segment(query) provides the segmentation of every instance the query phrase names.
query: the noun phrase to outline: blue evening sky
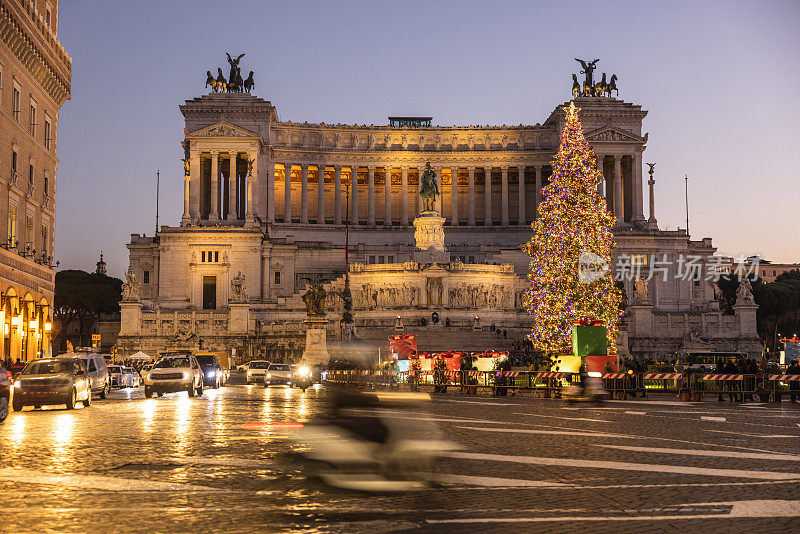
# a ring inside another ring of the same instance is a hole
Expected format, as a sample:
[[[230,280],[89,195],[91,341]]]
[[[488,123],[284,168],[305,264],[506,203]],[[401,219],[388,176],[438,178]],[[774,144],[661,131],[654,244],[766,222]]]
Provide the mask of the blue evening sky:
[[[241,64],[244,73],[255,70],[256,94],[274,103],[282,120],[336,123],[385,124],[388,114],[432,115],[437,125],[542,123],[556,106],[570,98],[571,75],[580,69],[573,57],[600,59],[597,72],[618,73],[621,98],[650,110],[643,129],[650,134],[644,161],[656,162],[656,215],[662,228],[685,227],[683,174],[689,174],[691,237],[712,237],[721,254],[758,254],[775,261],[800,262],[797,224],[799,171],[800,3],[793,1],[590,2],[478,1],[362,1],[273,2],[257,0],[69,0],[60,2],[60,39],[73,59],[72,97],[60,114],[56,249],[62,268],[93,269],[100,250],[104,250],[110,274],[121,277],[129,261],[126,246],[131,233],[153,234],[155,222],[155,172],[161,170],[160,224],[178,225],[182,209],[182,118],[176,106],[204,92],[205,71],[221,66],[227,74],[226,52],[247,52]]]

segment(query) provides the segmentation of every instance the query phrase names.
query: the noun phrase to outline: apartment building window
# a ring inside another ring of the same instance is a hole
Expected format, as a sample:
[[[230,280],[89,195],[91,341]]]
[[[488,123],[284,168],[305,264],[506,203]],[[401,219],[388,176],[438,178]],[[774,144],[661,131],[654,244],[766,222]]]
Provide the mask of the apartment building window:
[[[34,181],[34,167],[32,163],[30,164],[29,165],[29,184],[33,185]]]
[[[50,27],[51,23],[51,12],[49,8],[46,10],[45,21],[47,26]]]
[[[50,148],[51,126],[50,120],[45,118],[44,129],[44,142],[45,148],[49,150]]]
[[[41,231],[42,233],[41,249],[43,258],[47,258],[48,246],[48,230],[46,225],[42,225]]]
[[[35,104],[31,103],[29,110],[29,132],[32,136],[36,137],[36,130],[37,122],[36,124],[37,114],[37,109]]]
[[[49,179],[46,173],[45,173],[43,178],[44,192],[45,196],[49,196]]]
[[[12,92],[12,114],[15,120],[19,123],[20,121],[21,110],[20,109],[20,92],[17,87],[13,87]]]
[[[12,179],[13,181],[14,174],[15,176],[18,171],[18,155],[16,151],[17,150],[12,150],[11,167]]]
[[[144,270],[143,273],[143,283],[145,284],[149,284],[150,282],[150,271],[148,270]]]
[[[8,221],[8,245],[11,249],[16,246],[16,236],[17,238],[16,229],[16,206],[11,205],[9,208]]]

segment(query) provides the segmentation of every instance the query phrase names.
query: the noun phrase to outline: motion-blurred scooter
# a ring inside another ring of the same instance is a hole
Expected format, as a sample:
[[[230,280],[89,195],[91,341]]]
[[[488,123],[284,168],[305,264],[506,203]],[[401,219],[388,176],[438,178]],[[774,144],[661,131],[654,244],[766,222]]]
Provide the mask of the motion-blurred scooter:
[[[295,445],[314,475],[330,486],[350,490],[369,492],[390,492],[420,490],[428,486],[425,476],[433,471],[438,453],[456,449],[455,445],[442,439],[438,427],[423,415],[412,411],[402,412],[396,408],[431,400],[426,393],[375,392],[365,393],[332,389],[331,395],[334,408],[332,417],[308,423],[287,438]]]
[[[585,377],[583,386],[579,385],[572,385],[566,388],[563,393],[563,397],[568,404],[579,403],[591,403],[602,404],[607,395],[607,391],[599,378],[590,375]]]

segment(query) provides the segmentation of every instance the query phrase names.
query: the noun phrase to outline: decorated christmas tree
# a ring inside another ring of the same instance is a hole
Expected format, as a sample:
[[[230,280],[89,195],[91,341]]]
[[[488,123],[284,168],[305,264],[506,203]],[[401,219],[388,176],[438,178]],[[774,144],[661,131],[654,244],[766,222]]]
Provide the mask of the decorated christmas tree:
[[[560,146],[553,162],[553,173],[548,184],[543,190],[543,199],[538,206],[538,217],[533,226],[534,235],[524,247],[531,259],[528,278],[531,286],[526,293],[525,303],[528,311],[534,318],[533,332],[528,336],[536,349],[548,355],[571,354],[571,334],[575,322],[601,321],[607,329],[608,354],[616,354],[617,322],[621,315],[620,309],[621,293],[615,286],[611,271],[611,252],[614,245],[612,231],[616,218],[607,210],[606,201],[596,189],[603,177],[597,168],[596,157],[583,136],[577,108],[570,102],[560,140]]]

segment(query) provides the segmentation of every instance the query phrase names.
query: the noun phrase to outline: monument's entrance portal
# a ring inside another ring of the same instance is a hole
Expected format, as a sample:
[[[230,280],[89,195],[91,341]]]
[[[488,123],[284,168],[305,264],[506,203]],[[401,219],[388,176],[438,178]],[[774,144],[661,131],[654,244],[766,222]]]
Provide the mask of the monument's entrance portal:
[[[203,309],[216,309],[216,276],[203,276]]]

